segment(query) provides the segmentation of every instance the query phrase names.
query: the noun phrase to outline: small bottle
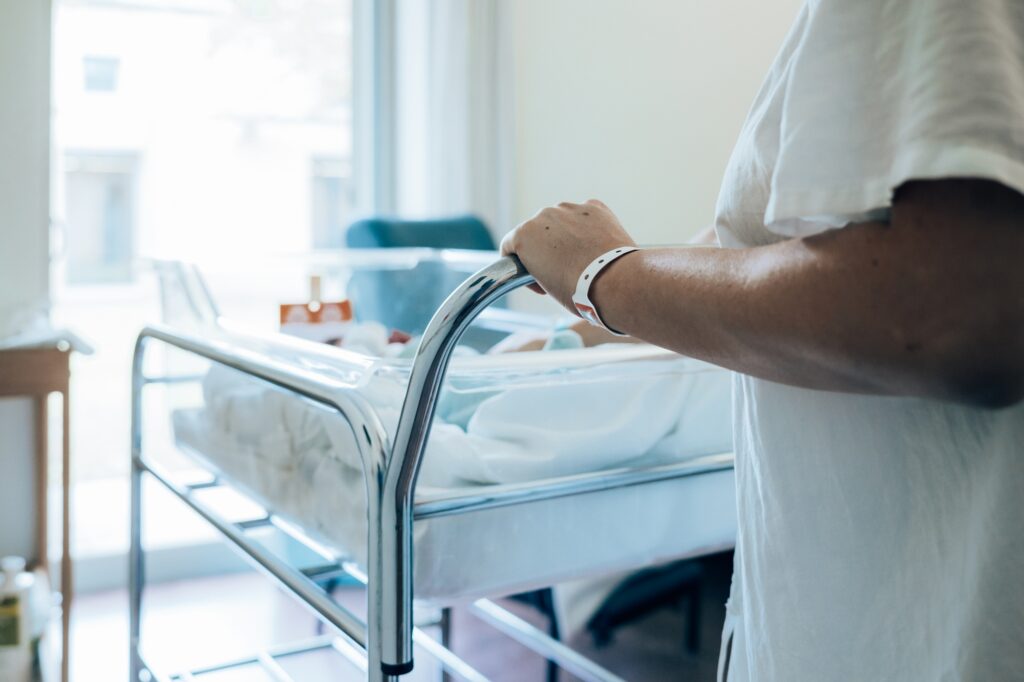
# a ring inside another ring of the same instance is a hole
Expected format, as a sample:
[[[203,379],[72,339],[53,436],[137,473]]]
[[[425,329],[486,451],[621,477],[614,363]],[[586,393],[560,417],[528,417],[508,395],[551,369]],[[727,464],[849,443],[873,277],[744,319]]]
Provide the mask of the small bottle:
[[[346,335],[352,325],[353,316],[352,303],[347,299],[328,301],[323,300],[323,284],[320,276],[311,276],[310,281],[310,295],[307,303],[295,304],[283,304],[279,305],[280,317],[280,331],[287,334],[315,341],[337,345]]]
[[[25,572],[26,561],[21,557],[9,556],[0,560],[0,570],[2,574],[0,585],[0,680],[7,682],[30,682],[32,676],[33,658],[33,628],[31,620],[31,596],[35,577],[30,573]]]

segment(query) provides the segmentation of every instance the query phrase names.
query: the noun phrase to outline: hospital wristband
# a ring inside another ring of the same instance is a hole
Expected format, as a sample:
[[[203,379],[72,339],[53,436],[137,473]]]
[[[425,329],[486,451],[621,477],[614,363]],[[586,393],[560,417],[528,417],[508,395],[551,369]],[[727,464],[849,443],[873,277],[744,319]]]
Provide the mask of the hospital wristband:
[[[579,315],[591,324],[604,329],[615,336],[627,336],[607,326],[598,312],[596,306],[590,299],[590,291],[593,283],[599,273],[620,257],[639,250],[639,247],[631,246],[623,246],[609,251],[597,257],[580,274],[572,301]]]

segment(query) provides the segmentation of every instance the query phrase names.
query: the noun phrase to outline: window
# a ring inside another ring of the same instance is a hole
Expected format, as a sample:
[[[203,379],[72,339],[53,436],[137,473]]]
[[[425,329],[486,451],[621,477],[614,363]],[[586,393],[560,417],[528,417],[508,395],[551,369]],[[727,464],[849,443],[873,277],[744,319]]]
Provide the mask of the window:
[[[116,556],[127,549],[125,496],[129,463],[125,453],[129,424],[130,354],[141,325],[160,320],[159,295],[144,259],[181,259],[204,263],[238,260],[247,254],[300,252],[340,232],[358,195],[352,181],[353,97],[352,0],[54,0],[54,139],[58,149],[55,193],[65,239],[54,266],[54,320],[88,338],[96,353],[77,358],[71,399],[74,499],[90,512],[73,516],[74,553],[82,580],[114,580],[96,566],[125,565]],[[157,517],[149,539],[158,545],[201,541],[175,529],[177,519]],[[217,289],[228,311],[249,305],[250,291]],[[146,427],[166,429],[170,426],[154,416]],[[129,155],[105,150],[133,150]]]
[[[84,82],[85,90],[93,92],[113,92],[117,90],[120,61],[117,57],[108,57],[86,56],[83,60]]]
[[[67,225],[65,239],[68,284],[104,284],[129,282],[132,278],[132,261],[134,253],[134,217],[136,177],[136,158],[131,155],[74,154],[67,157],[65,186]]]
[[[351,219],[353,203],[352,192],[351,163],[347,159],[335,158],[331,159],[314,159],[311,188],[312,198],[312,247],[317,248],[339,248],[344,246],[344,233]]]

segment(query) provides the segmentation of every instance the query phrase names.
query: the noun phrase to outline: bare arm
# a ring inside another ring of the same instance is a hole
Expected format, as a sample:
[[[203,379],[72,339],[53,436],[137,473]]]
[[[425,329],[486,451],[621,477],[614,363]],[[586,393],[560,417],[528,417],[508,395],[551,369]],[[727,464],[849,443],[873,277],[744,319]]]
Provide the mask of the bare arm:
[[[921,396],[996,407],[1018,401],[1024,392],[1024,196],[995,183],[972,179],[908,183],[896,194],[890,223],[867,223],[763,247],[730,250],[672,248],[640,251],[623,257],[607,268],[593,285],[592,297],[608,324],[641,339],[751,375],[797,386],[837,391]],[[502,247],[518,254],[546,291],[568,305],[577,274],[596,254],[632,241],[603,204],[589,203],[546,209],[512,233]]]
[[[579,334],[583,341],[584,345],[589,347],[609,343],[616,343],[643,342],[642,340],[631,336],[622,337],[614,335],[598,327],[593,326],[583,319],[573,324],[571,328]],[[690,244],[704,246],[718,246],[718,240],[713,227],[706,227],[699,232],[690,240]],[[543,342],[536,348],[528,348],[533,350],[543,346]]]

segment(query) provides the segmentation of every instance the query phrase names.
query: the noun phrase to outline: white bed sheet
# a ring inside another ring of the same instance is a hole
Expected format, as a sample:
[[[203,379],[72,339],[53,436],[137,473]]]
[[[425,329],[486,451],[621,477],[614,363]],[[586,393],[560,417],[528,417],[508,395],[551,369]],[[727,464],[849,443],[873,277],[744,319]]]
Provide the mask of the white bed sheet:
[[[497,489],[501,486],[623,466],[648,466],[731,450],[729,373],[691,360],[640,359],[632,362],[510,383],[501,389],[460,389],[456,371],[433,427],[418,486],[417,500]],[[417,598],[443,604],[477,596],[513,592],[570,579],[716,551],[731,546],[735,535],[735,503],[731,470],[652,484],[417,522],[414,576]],[[267,507],[365,566],[366,521],[365,488],[350,429],[341,417],[228,370],[214,368],[204,382],[205,407],[174,413],[175,437]],[[392,433],[402,398],[401,382],[369,381],[362,388]],[[516,371],[528,374],[529,358],[515,358]]]

